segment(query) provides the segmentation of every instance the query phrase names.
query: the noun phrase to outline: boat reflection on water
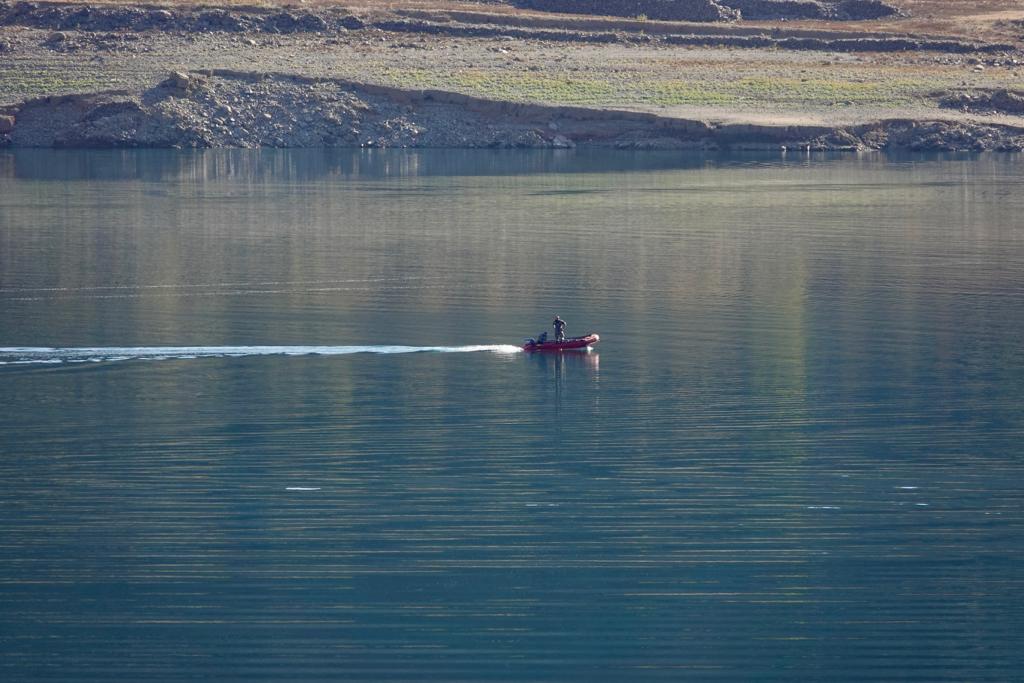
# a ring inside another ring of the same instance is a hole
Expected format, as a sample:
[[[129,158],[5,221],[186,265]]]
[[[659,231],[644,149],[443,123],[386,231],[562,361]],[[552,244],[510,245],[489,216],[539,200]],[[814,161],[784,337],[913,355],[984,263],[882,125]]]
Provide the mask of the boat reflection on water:
[[[550,353],[536,353],[524,354],[530,361],[539,368],[549,371],[553,369],[556,375],[563,375],[569,370],[588,370],[596,376],[599,372],[600,366],[599,353],[591,348]]]
[[[581,349],[550,353],[534,353],[524,354],[528,362],[535,366],[545,383],[537,386],[537,391],[546,396],[549,402],[553,403],[556,414],[561,410],[563,398],[578,402],[590,396],[596,402],[600,375],[600,357],[598,352],[592,349]]]

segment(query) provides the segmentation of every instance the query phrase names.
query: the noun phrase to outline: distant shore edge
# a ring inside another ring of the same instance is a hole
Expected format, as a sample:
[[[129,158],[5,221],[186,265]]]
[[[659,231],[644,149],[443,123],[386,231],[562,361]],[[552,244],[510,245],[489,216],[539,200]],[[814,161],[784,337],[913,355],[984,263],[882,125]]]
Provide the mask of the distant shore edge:
[[[731,123],[678,118],[637,111],[501,101],[436,90],[412,90],[333,79],[219,69],[173,73],[152,88],[138,92],[123,90],[36,98],[0,107],[0,147],[75,148],[319,148],[323,147],[436,148],[554,148],[595,147],[640,150],[719,150],[851,151],[892,149],[919,151],[1024,151],[1024,126],[945,120],[888,119],[851,125],[806,125]]]

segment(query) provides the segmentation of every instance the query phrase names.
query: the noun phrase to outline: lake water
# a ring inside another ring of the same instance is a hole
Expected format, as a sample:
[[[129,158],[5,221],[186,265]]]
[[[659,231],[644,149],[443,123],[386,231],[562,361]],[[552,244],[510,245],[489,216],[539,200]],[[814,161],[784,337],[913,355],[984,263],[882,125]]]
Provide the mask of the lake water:
[[[1015,680],[1021,676],[1024,597],[1024,166],[1020,157],[719,157],[599,153],[392,151],[70,152],[0,151],[0,680],[210,680],[343,681]],[[548,327],[555,312],[567,320],[569,334],[600,333],[601,343],[589,353],[525,354],[513,346]]]

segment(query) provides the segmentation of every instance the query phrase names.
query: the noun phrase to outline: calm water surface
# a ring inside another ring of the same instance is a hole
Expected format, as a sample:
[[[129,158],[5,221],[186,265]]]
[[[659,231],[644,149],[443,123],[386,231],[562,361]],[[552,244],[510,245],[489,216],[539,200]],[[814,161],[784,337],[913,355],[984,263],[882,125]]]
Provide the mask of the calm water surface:
[[[776,159],[529,152],[0,152],[0,673],[2,680],[591,681],[676,680],[1020,680],[1024,623],[1024,477],[1024,166],[1018,157]],[[603,342],[591,353],[528,356],[508,347],[544,329],[555,312],[569,321],[569,333],[600,332]]]

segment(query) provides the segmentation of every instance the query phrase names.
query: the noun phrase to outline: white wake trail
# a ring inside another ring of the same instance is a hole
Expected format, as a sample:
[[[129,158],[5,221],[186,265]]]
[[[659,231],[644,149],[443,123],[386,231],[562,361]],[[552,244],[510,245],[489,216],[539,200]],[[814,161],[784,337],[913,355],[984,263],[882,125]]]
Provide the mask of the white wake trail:
[[[358,354],[456,353],[474,352],[515,353],[521,350],[518,346],[492,344],[488,345],[444,346],[371,345],[349,346],[195,346],[173,347],[90,347],[68,348],[38,347],[0,347],[0,365],[13,365],[55,363],[72,363],[132,360],[155,360],[263,356],[332,356]]]

